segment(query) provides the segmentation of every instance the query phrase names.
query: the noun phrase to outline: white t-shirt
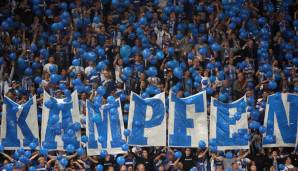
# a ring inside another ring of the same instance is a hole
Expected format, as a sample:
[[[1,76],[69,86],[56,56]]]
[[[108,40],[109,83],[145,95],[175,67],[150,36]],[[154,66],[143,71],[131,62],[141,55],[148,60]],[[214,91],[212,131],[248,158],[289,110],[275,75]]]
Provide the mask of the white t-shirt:
[[[92,73],[90,72],[95,68],[93,66],[89,66],[85,68],[85,71],[84,71],[87,76],[88,76]]]
[[[58,66],[55,64],[48,63],[44,65],[43,70],[43,71],[47,71],[46,72],[50,73],[50,69],[49,71],[50,66],[54,65],[58,70]]]

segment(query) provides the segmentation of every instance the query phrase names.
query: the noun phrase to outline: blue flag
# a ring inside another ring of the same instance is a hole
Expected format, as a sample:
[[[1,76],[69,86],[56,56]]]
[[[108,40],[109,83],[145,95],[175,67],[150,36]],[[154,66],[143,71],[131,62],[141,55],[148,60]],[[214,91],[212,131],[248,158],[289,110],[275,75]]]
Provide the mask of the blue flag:
[[[166,126],[165,103],[165,93],[158,94],[151,98],[144,99],[136,94],[132,92],[130,99],[129,115],[128,124],[128,129],[131,130],[130,136],[128,138],[128,144],[138,146],[166,146]]]
[[[168,146],[173,147],[198,147],[200,141],[205,143],[205,145],[208,145],[208,131],[207,110],[206,91],[204,91],[186,98],[179,98],[175,96],[172,92],[170,92],[169,103],[169,110],[168,133]]]
[[[216,99],[211,96],[210,113],[210,136],[209,134],[210,146],[213,140],[215,147],[216,145],[218,150],[246,149],[249,149],[248,131],[248,114],[246,108],[246,100],[245,96],[240,99],[231,103],[223,103]]]
[[[3,147],[8,150],[12,150],[16,149],[20,147],[29,148],[29,144],[32,143],[38,144],[39,140],[39,131],[38,124],[37,111],[36,96],[31,97],[26,103],[22,104],[18,104],[13,101],[7,97],[4,98],[1,127],[1,139]]]

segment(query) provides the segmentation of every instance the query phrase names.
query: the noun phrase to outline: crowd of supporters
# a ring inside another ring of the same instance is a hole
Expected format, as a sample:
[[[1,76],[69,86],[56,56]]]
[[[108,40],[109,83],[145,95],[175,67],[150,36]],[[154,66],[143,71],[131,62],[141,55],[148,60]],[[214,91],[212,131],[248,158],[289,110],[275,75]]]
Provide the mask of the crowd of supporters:
[[[252,99],[249,122],[263,124],[266,100],[269,95],[279,92],[298,93],[298,2],[293,0],[119,0],[1,0],[0,5],[0,100],[2,104],[4,95],[21,104],[36,94],[38,101],[38,117],[40,125],[42,114],[42,95],[44,90],[56,98],[63,98],[75,90],[79,93],[79,98],[82,132],[84,133],[86,121],[86,100],[97,101],[104,105],[108,96],[121,97],[125,125],[127,125],[129,98],[132,91],[145,98],[164,91],[168,97],[170,90],[178,97],[186,97],[206,89],[209,101],[212,96],[223,102],[231,102],[245,96]],[[99,156],[88,156],[79,153],[68,154],[64,151],[44,152],[37,150],[25,150],[21,148],[15,151],[1,150],[0,165],[2,170],[121,170],[137,170],[141,171],[166,170],[197,170],[201,171],[210,170],[220,171],[225,170],[249,170],[253,171],[298,170],[298,152],[293,148],[262,148],[262,134],[253,125],[250,129],[250,150],[217,151],[198,148],[186,148],[150,147],[144,148],[130,147],[129,152],[123,156],[126,161],[121,166],[115,156],[104,152]],[[104,96],[99,98],[98,87],[105,87]],[[21,160],[24,155],[28,160]]]

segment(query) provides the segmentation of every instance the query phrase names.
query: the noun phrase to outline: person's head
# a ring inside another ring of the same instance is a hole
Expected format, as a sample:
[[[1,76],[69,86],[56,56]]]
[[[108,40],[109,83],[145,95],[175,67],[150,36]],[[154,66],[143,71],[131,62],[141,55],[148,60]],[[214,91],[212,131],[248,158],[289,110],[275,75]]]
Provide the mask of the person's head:
[[[6,96],[13,100],[14,100],[16,96],[14,92],[12,91],[14,90],[9,90],[6,94]]]
[[[113,166],[109,166],[107,169],[107,171],[114,171],[114,167]]]
[[[232,165],[232,170],[234,171],[238,171],[239,170],[239,166],[237,162],[233,162]]]
[[[48,62],[52,64],[55,63],[55,58],[52,56],[51,55],[48,59]]]
[[[191,154],[191,149],[190,148],[186,148],[185,153],[186,156],[190,156]]]
[[[87,98],[87,94],[83,92],[82,94],[81,92],[81,100],[85,101]]]
[[[276,150],[275,150],[273,151],[272,152],[272,157],[277,157],[277,155],[278,155]]]
[[[158,167],[158,171],[165,171],[165,167],[162,165]]]
[[[45,158],[42,156],[38,158],[38,161],[41,166],[44,166],[45,164]]]
[[[9,160],[5,159],[3,161],[3,165],[5,165],[9,163]]]
[[[122,165],[119,170],[122,171],[127,171],[128,170],[126,166],[124,165]]]
[[[237,76],[238,76],[238,81],[243,82],[245,79],[244,74],[241,72],[239,72]]]
[[[142,157],[146,159],[148,159],[148,154],[147,150],[143,149],[145,150],[142,150]]]
[[[249,48],[253,48],[254,42],[252,39],[249,39],[247,43],[247,45]]]
[[[171,21],[175,21],[176,19],[176,14],[173,12],[171,12],[170,15],[170,19]]]
[[[142,164],[138,164],[136,170],[139,171],[145,171],[145,166]]]
[[[103,72],[103,76],[108,79],[110,78],[110,73],[108,69],[104,69]]]
[[[250,171],[257,171],[257,169],[256,165],[251,165],[250,167]]]
[[[133,166],[127,166],[127,171],[133,171],[134,170]]]
[[[290,157],[287,157],[285,161],[285,164],[288,165],[292,164],[292,161]]]

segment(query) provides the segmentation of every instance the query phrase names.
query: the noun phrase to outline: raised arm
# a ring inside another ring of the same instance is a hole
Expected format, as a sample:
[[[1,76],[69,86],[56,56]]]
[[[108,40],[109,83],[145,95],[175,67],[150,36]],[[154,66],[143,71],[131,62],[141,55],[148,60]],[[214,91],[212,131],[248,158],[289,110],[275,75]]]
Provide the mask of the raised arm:
[[[92,162],[96,164],[98,164],[100,162],[92,157],[88,156],[88,159]]]
[[[31,161],[35,159],[39,154],[39,152],[37,151],[34,153],[33,154],[29,160]]]
[[[208,151],[208,149],[209,151],[208,146],[203,153],[197,156],[200,158],[204,157]]]
[[[15,60],[14,62],[13,60],[12,65],[11,71],[9,77],[9,81],[11,82],[13,78],[15,69]]]
[[[77,153],[75,153],[73,154],[66,157],[68,160],[69,160],[77,156]]]
[[[14,159],[7,154],[3,152],[0,153],[11,162],[15,161],[14,160]]]
[[[49,169],[51,164],[51,163],[55,161],[55,159],[50,159],[46,164],[46,168]]]

